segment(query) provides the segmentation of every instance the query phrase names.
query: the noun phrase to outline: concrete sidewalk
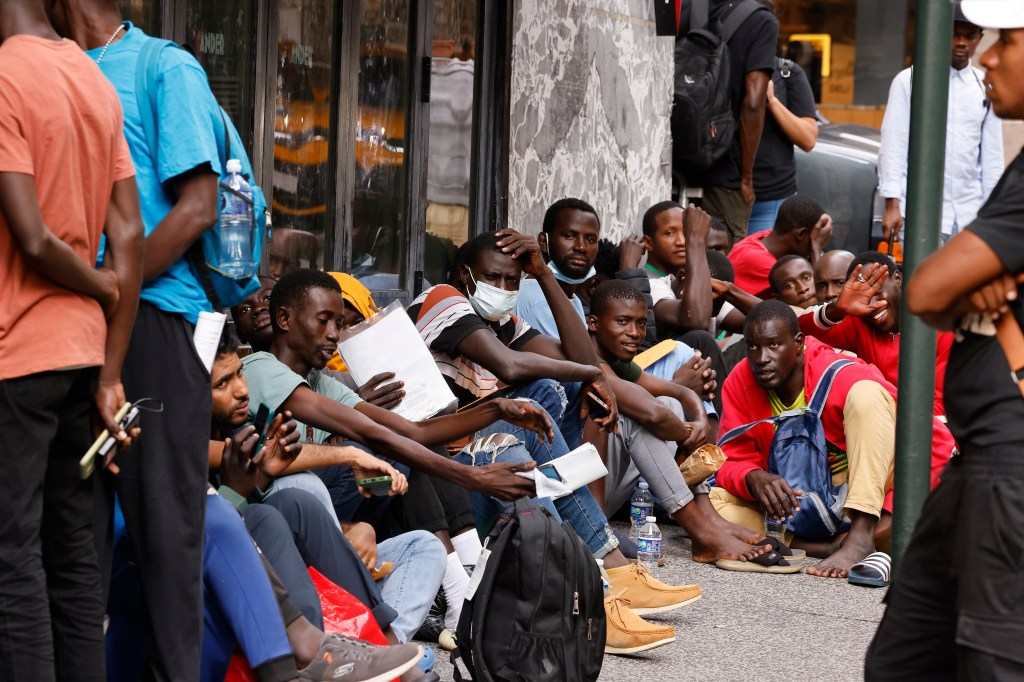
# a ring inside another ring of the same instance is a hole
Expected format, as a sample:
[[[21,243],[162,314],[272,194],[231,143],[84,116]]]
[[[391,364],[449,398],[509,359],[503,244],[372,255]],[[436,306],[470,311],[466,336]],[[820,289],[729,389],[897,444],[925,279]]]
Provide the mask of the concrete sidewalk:
[[[653,622],[672,624],[677,630],[677,642],[637,656],[606,656],[600,680],[614,682],[677,680],[783,682],[812,679],[847,682],[862,679],[863,657],[885,608],[880,604],[885,591],[849,585],[846,581],[817,578],[806,574],[780,575],[728,572],[690,560],[689,542],[676,525],[663,525],[668,561],[657,576],[672,584],[699,583],[704,597],[693,604],[660,616],[647,617]],[[435,647],[438,658],[437,671],[443,680],[453,680],[447,653]]]

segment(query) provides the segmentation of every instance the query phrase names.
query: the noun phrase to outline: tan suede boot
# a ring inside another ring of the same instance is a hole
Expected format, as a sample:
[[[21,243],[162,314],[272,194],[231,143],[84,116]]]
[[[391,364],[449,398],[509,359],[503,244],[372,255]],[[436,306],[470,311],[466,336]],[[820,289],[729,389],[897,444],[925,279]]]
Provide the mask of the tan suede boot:
[[[656,614],[680,608],[701,598],[701,588],[696,584],[677,586],[668,585],[656,579],[644,566],[636,564],[606,570],[611,591],[618,593],[628,588],[631,610],[638,615]]]
[[[632,654],[665,645],[675,641],[675,629],[670,626],[661,626],[650,624],[639,617],[629,608],[630,600],[622,597],[621,593],[606,597],[604,604],[607,618],[605,654]]]

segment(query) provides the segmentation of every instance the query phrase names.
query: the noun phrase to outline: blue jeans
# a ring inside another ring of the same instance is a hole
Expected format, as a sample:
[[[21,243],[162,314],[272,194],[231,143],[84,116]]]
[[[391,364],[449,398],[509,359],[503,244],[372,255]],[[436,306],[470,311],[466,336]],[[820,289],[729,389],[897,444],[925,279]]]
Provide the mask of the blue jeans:
[[[582,438],[583,422],[579,416],[581,404],[581,383],[560,383],[551,379],[540,379],[515,388],[507,397],[512,398],[528,398],[546,410],[556,430],[560,431],[567,446],[571,449],[578,447]]]
[[[649,374],[666,381],[673,381],[674,374],[681,366],[695,355],[694,349],[684,343],[677,341],[675,349],[662,358],[647,367],[644,371]],[[704,401],[704,407],[709,417],[716,416],[717,412],[713,403],[709,401]],[[719,388],[724,381],[724,377],[718,377]]]
[[[568,449],[559,431],[555,430],[553,442],[543,444],[534,432],[500,420],[475,434],[474,440],[493,434],[508,434],[516,441],[511,445],[484,448],[471,455],[466,449],[455,456],[456,461],[466,465],[479,466],[494,463],[522,463],[532,461],[542,464],[568,453]],[[610,528],[603,512],[588,489],[584,487],[569,495],[553,501],[549,498],[541,498],[536,501],[560,518],[565,520],[588,546],[595,558],[601,558],[617,547],[618,542]],[[483,533],[488,532],[498,514],[512,506],[474,491],[472,498],[478,529]]]
[[[748,234],[753,234],[759,232],[773,229],[780,206],[790,197],[784,197],[779,199],[765,200],[757,200],[753,205],[751,214],[748,224]]]
[[[424,622],[442,581],[446,568],[447,553],[443,544],[432,534],[426,531],[419,530],[404,533],[378,543],[378,565],[388,561],[393,562],[394,568],[390,574],[378,582],[384,602],[395,607],[399,616],[390,624],[401,643],[409,642],[415,633]]]

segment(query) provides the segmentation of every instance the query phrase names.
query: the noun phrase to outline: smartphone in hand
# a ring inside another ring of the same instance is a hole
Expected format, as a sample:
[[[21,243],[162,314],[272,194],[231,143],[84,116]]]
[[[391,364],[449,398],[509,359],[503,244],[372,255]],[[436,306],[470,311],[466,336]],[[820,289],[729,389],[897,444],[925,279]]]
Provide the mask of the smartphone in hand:
[[[392,478],[389,474],[384,476],[362,479],[358,481],[358,486],[367,490],[374,496],[387,496],[391,490]]]
[[[95,469],[97,457],[103,462],[116,443],[116,439],[105,428],[80,461],[80,475],[83,480],[88,478]],[[115,416],[119,423],[121,429],[128,432],[138,425],[140,412],[139,408],[133,406],[127,401]]]
[[[253,457],[260,452],[264,445],[267,438],[272,421],[270,408],[265,404],[261,403],[257,411],[254,422],[255,431],[259,436],[258,440],[252,452]]]
[[[602,419],[609,416],[610,412],[606,403],[602,400],[593,392],[588,392],[585,396],[589,404],[588,415],[593,420]]]

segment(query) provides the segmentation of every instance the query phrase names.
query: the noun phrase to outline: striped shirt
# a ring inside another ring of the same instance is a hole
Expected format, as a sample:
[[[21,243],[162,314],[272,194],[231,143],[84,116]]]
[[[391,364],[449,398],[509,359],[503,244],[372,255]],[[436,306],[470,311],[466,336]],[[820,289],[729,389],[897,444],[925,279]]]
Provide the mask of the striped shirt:
[[[408,311],[424,341],[430,350],[438,367],[458,399],[460,407],[495,393],[501,387],[498,380],[492,372],[459,353],[458,346],[463,340],[476,331],[486,329],[512,350],[517,350],[540,333],[515,315],[510,315],[495,323],[488,323],[477,314],[464,294],[449,285],[437,285],[427,290],[414,300]]]

